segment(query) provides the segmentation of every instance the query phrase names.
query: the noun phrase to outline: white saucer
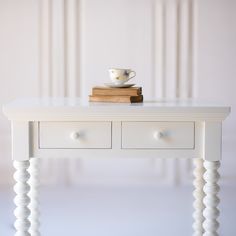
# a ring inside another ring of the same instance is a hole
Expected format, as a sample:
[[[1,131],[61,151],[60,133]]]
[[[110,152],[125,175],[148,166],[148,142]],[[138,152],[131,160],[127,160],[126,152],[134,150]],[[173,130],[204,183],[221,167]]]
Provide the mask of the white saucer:
[[[109,83],[105,83],[104,85],[111,88],[128,88],[133,86],[136,84],[119,84]]]

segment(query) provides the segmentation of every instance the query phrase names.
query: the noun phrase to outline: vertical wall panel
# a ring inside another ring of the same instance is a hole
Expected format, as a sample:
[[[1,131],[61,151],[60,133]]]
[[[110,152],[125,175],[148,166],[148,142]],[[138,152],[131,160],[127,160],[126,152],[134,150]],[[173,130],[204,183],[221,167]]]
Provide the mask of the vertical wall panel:
[[[50,0],[42,0],[39,5],[39,17],[40,17],[39,21],[40,43],[40,47],[39,51],[40,61],[39,60],[40,66],[39,74],[40,94],[42,96],[50,96],[51,94],[51,7]]]
[[[67,0],[65,8],[65,27],[66,25],[65,34],[65,44],[66,64],[65,62],[66,70],[66,84],[65,82],[66,95],[70,97],[76,97],[77,93],[78,85],[77,77],[79,65],[78,62],[77,47],[78,49],[78,41],[79,41],[77,29],[78,29],[77,14],[78,1],[76,0]]]
[[[198,49],[199,51],[198,42],[199,44],[198,37],[198,14],[199,16],[198,7],[198,0],[191,0],[190,3],[189,11],[189,16],[191,16],[191,21],[189,24],[189,32],[191,29],[191,36],[189,36],[191,39],[192,53],[191,51],[192,61],[192,96],[193,98],[197,98],[198,94],[198,82],[197,84],[198,71],[197,67],[198,67],[197,63],[198,59]]]
[[[78,9],[78,0],[42,0],[40,3],[40,44],[40,88],[42,96],[64,96],[75,97],[78,92],[78,70],[79,66],[78,61]]]
[[[65,60],[65,4],[64,0],[52,0],[52,28],[51,26],[52,34],[52,56],[52,85],[53,83],[52,92],[53,96],[64,96],[65,94]]]
[[[166,29],[165,24],[165,13],[166,9],[164,1],[158,1],[154,0],[155,7],[154,5],[155,14],[154,21],[155,21],[154,26],[154,51],[155,55],[154,62],[153,64],[155,73],[154,76],[153,80],[155,80],[156,81],[155,86],[155,98],[159,99],[165,97],[165,72],[166,68],[165,63],[165,48],[166,50],[165,41],[165,36],[166,38],[165,29]]]
[[[156,43],[154,48],[156,56],[154,62],[155,70],[156,90],[158,94],[157,97],[176,98],[176,97],[185,98],[192,97],[194,83],[196,76],[196,52],[195,48],[197,47],[196,40],[196,2],[192,0],[155,0],[155,18],[154,16],[155,23],[155,37]]]
[[[178,25],[178,1],[166,1],[166,20],[165,18],[166,35],[165,40],[166,38],[166,46],[165,53],[166,51],[165,60],[165,65],[166,73],[165,71],[166,78],[165,76],[166,84],[165,89],[166,97],[169,98],[175,98],[176,96],[177,74],[177,58],[178,54],[177,53],[178,31],[177,27]]]
[[[191,65],[191,60],[190,49],[191,45],[189,41],[190,41],[189,34],[191,31],[189,32],[190,28],[189,27],[189,1],[183,1],[180,7],[180,11],[181,15],[180,20],[180,28],[181,34],[179,42],[179,79],[180,77],[179,95],[181,98],[185,98],[189,97],[190,94],[191,96],[189,89],[190,91],[189,85],[192,83],[188,82],[192,79],[190,67]]]

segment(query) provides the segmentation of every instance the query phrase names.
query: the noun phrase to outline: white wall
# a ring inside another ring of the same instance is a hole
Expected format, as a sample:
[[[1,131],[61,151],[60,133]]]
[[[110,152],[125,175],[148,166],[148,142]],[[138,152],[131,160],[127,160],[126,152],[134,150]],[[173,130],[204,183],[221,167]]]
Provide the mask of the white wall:
[[[235,92],[236,84],[236,29],[235,25],[236,19],[236,1],[232,0],[223,1],[219,0],[209,0],[205,1],[201,0],[199,3],[199,20],[198,39],[199,43],[198,58],[198,96],[203,99],[215,100],[232,106],[231,114],[223,124],[223,144],[224,162],[222,162],[222,173],[228,179],[232,178],[234,182],[236,181],[235,168],[236,163],[234,157],[236,153],[236,94]]]
[[[92,87],[96,85],[102,85],[106,82],[109,82],[108,69],[112,67],[125,68],[132,68],[137,72],[137,76],[133,82],[143,86],[145,97],[151,99],[152,73],[152,16],[151,1],[143,0],[136,1],[114,0],[101,0],[97,1],[91,0],[86,1],[81,1],[81,55],[82,69],[81,76],[83,83],[82,94],[87,97]]]
[[[143,87],[145,99],[150,99],[162,97],[197,97],[225,102],[236,108],[236,96],[234,92],[236,71],[236,47],[235,43],[236,31],[234,24],[236,20],[236,2],[232,0],[221,1],[217,0],[184,0],[180,1],[168,0],[164,1],[158,0],[52,0],[33,1],[0,0],[0,100],[1,104],[20,96],[73,96],[80,95],[87,97],[93,85],[102,84],[108,81],[107,67],[130,67],[138,72],[134,82]],[[73,179],[82,184],[127,183],[131,184],[142,183],[147,184],[180,182],[190,177],[191,163],[187,161],[165,160],[137,160],[133,159],[125,160],[98,160],[94,158],[86,161],[60,160],[43,160],[43,179],[52,183],[57,182],[70,184]],[[231,117],[224,123],[224,159],[222,171],[226,181],[235,182],[234,166],[236,162],[233,157],[236,150],[235,122],[236,114],[233,108]],[[1,114],[0,119],[0,156],[0,183],[7,183],[11,180],[10,163],[10,124]]]
[[[9,0],[1,0],[0,3],[0,105],[8,102],[20,96],[37,96],[38,90],[38,38],[39,34],[38,29],[38,2],[26,0],[21,1]],[[11,178],[10,132],[10,124],[1,112],[0,114],[0,171],[1,175],[0,179],[0,183],[8,182]]]

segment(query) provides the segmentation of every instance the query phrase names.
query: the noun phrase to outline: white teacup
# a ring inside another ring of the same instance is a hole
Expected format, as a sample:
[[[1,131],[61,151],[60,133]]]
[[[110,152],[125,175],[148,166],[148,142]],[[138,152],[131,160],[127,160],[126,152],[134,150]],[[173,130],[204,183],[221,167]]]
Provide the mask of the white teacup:
[[[113,68],[109,69],[110,78],[113,83],[117,85],[121,85],[128,81],[132,78],[136,76],[136,72],[131,70],[132,69],[122,69],[116,68]]]

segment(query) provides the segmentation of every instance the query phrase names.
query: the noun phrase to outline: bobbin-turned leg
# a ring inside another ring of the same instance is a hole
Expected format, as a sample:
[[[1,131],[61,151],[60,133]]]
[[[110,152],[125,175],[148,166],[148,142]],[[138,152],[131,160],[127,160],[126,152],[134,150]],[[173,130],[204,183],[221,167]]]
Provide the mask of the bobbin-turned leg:
[[[15,226],[16,231],[15,236],[30,236],[29,232],[28,232],[30,225],[28,218],[30,214],[30,211],[28,207],[30,200],[30,199],[27,195],[30,189],[30,187],[27,182],[30,176],[27,170],[30,164],[29,160],[24,160],[26,161],[14,161],[13,164],[16,170],[14,174],[14,178],[16,182],[14,186],[14,190],[16,194],[16,198],[15,196],[14,200],[16,207],[16,208],[14,212],[16,219],[14,226]]]
[[[218,174],[218,169],[220,166],[220,162],[218,161],[208,161],[204,160],[204,166],[206,170],[205,174],[204,175],[205,184],[203,189],[205,193],[205,196],[203,200],[205,207],[203,214],[205,218],[203,225],[204,231],[204,236],[218,236],[217,229],[219,228],[219,224],[217,220],[218,217],[220,212],[219,211],[217,207],[220,201],[217,195],[220,189],[219,185],[217,183],[220,177],[219,172]]]
[[[193,195],[195,199],[194,204],[193,202],[194,211],[193,216],[194,220],[193,227],[194,231],[193,236],[202,236],[204,231],[203,228],[203,223],[204,219],[203,212],[204,208],[203,199],[205,195],[203,189],[205,182],[203,178],[203,173],[204,175],[205,170],[203,166],[203,159],[199,158],[198,159],[194,159],[193,161],[195,168],[193,173],[194,175],[194,179],[193,184],[195,188]]]
[[[40,236],[39,228],[40,224],[39,217],[40,217],[39,206],[39,202],[38,198],[39,192],[39,158],[31,158],[30,161],[29,174],[30,172],[30,178],[28,182],[30,186],[30,191],[28,195],[29,195],[30,199],[29,210],[30,208],[30,214],[29,218],[31,226],[30,227],[29,231],[31,236]]]

